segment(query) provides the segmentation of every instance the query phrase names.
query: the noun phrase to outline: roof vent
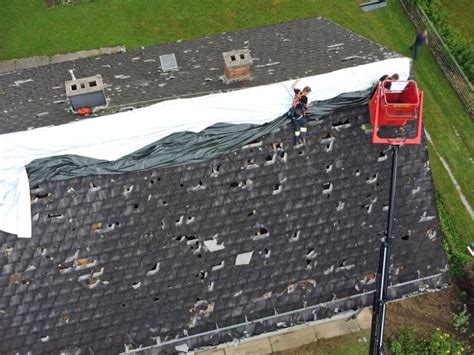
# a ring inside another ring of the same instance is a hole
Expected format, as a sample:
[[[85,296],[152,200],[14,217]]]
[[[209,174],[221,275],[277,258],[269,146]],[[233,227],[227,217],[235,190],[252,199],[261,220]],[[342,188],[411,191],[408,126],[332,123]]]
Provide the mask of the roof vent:
[[[246,49],[242,49],[223,53],[224,63],[225,61],[224,75],[222,78],[224,82],[228,83],[245,80],[251,80],[251,69],[252,59],[250,54],[250,50]]]
[[[175,55],[173,52],[172,54],[168,54],[162,55],[158,58],[160,58],[161,67],[163,72],[174,71],[178,70],[178,67]]]
[[[101,75],[96,75],[94,76],[76,79],[72,71],[71,71],[72,80],[65,82],[66,95],[69,99],[73,112],[77,111],[81,108],[104,108],[107,106],[107,102],[104,91],[103,83]]]

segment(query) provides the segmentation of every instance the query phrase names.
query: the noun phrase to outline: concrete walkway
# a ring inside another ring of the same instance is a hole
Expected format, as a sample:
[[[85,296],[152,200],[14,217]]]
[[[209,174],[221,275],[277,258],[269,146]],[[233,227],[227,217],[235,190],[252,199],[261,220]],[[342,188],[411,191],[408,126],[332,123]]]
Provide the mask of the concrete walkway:
[[[215,348],[198,351],[194,351],[196,355],[246,355],[269,354],[294,348],[316,342],[321,339],[326,339],[357,332],[370,328],[372,315],[371,308],[367,307],[357,313],[353,312],[343,314],[336,316],[329,320],[316,321],[302,325],[265,334],[235,343],[222,344]]]

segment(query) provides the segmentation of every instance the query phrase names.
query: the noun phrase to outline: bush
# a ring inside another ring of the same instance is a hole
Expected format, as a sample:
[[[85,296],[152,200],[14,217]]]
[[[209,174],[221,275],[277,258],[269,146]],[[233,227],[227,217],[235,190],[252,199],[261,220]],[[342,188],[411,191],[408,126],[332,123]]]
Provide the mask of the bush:
[[[470,259],[468,255],[465,252],[465,247],[464,243],[455,230],[454,225],[447,212],[442,201],[438,197],[437,204],[441,225],[445,237],[444,240],[444,247],[446,255],[448,259],[450,276],[456,279],[464,278],[465,274],[464,268],[466,264]]]
[[[454,354],[458,355],[469,354],[471,350],[469,346],[464,344],[456,339],[451,335],[442,331],[438,328],[434,331],[429,339],[420,338],[416,331],[412,326],[407,325],[399,328],[395,335],[389,342],[389,353],[394,355],[429,354]]]
[[[455,312],[452,314],[452,318],[453,326],[458,332],[464,334],[468,331],[470,315],[467,309],[466,304],[464,304],[464,307],[459,312]]]
[[[474,44],[462,35],[461,32],[451,26],[447,21],[447,16],[446,12],[443,8],[443,4],[441,0],[412,0],[412,2],[422,8],[426,14],[434,24],[438,32],[454,57],[471,83],[474,81]]]

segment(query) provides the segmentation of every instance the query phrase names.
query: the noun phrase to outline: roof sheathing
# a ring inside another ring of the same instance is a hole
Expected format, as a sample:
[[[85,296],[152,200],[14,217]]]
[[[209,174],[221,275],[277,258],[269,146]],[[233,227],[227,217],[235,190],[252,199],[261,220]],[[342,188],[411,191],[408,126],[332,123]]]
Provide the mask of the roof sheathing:
[[[1,243],[0,316],[1,352],[52,353],[64,349],[114,353],[124,350],[124,344],[151,346],[159,336],[162,341],[236,325],[286,312],[324,304],[314,315],[321,319],[339,311],[369,304],[380,241],[385,228],[389,180],[390,155],[385,146],[373,146],[363,124],[368,122],[367,108],[361,107],[335,113],[323,121],[310,125],[310,144],[302,149],[291,148],[291,127],[263,137],[260,144],[233,152],[204,163],[111,176],[95,176],[42,184],[32,192],[33,238],[25,241],[0,232]],[[262,64],[281,63],[254,69],[254,85],[338,69],[351,63],[360,64],[392,55],[379,46],[323,19],[310,19],[198,40],[154,47],[140,51],[74,62],[82,76],[93,75],[98,68],[122,71],[126,73],[102,76],[112,81],[113,102],[129,106],[134,100],[196,93],[201,86],[212,91],[224,88],[217,79],[206,82],[204,74],[214,71],[216,77],[224,71],[182,66],[178,55],[179,71],[172,80],[161,79],[157,65],[147,74],[145,58],[135,59],[140,52],[156,56],[168,52],[206,53],[216,66],[221,65],[221,52],[248,41],[254,57],[260,58]],[[434,200],[426,147],[422,145],[401,148],[392,274],[393,298],[399,298],[427,286],[443,286],[446,269]],[[20,118],[16,128],[63,123],[70,119],[63,104],[52,104],[49,100],[58,98],[45,82],[48,75],[67,81],[68,63],[11,74],[25,80],[34,72],[36,80],[18,85],[44,85],[42,101],[51,112],[32,121]],[[332,34],[291,50],[285,48],[305,28],[316,35]],[[240,332],[228,331],[214,337],[198,337],[193,346],[226,341]],[[6,116],[17,114],[25,118],[34,106],[25,99],[23,107],[11,102]],[[328,55],[344,58],[359,54],[359,50],[371,58],[357,58],[347,61],[329,60]],[[280,47],[262,45],[275,35],[282,38]],[[218,49],[209,53],[201,46],[212,40]],[[276,323],[256,328],[255,333],[274,329]],[[307,72],[308,58],[315,61],[315,71]],[[107,60],[115,61],[116,67],[102,67]],[[130,82],[118,89],[115,83],[126,80]],[[239,83],[225,89],[242,87],[250,83]],[[148,77],[148,87],[138,84]],[[130,78],[114,78],[127,73]],[[344,46],[327,47],[344,42]]]

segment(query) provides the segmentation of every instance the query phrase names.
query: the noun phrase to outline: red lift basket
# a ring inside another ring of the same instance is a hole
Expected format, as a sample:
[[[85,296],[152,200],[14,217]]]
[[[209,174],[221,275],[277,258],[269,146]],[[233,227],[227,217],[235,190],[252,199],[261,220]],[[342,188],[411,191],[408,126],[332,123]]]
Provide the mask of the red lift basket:
[[[387,81],[378,84],[375,94],[372,97],[369,104],[371,122],[373,126],[372,143],[379,144],[421,144],[422,129],[423,91],[418,90],[416,82],[412,80],[406,81]],[[416,136],[407,138],[393,137],[379,137],[378,132],[380,126],[403,126],[408,122],[416,119]],[[391,89],[387,89],[388,83],[391,83],[391,88],[403,86],[403,90]],[[406,83],[404,86],[397,83]]]

